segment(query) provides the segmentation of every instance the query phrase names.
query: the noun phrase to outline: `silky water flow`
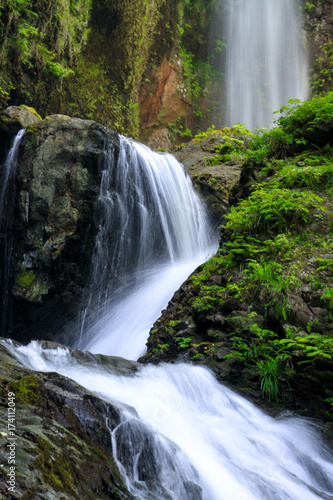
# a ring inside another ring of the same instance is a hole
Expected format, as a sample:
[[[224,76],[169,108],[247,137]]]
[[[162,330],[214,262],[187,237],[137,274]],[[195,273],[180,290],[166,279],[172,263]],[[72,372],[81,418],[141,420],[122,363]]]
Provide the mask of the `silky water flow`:
[[[39,371],[57,372],[76,381],[105,400],[114,403],[121,411],[121,422],[109,432],[114,456],[128,488],[138,500],[333,500],[333,457],[320,438],[315,428],[301,419],[290,416],[274,419],[266,415],[249,402],[217,382],[207,368],[185,364],[152,366],[145,366],[132,376],[110,375],[110,368],[78,360],[67,348],[44,349],[36,342],[18,347],[8,341],[2,341],[24,365]]]
[[[297,0],[227,0],[223,5],[223,21],[221,25],[226,35],[226,56],[223,71],[225,75],[225,94],[222,102],[227,103],[224,115],[226,124],[230,126],[240,123],[252,131],[257,127],[271,127],[278,116],[272,113],[287,105],[288,100],[294,99],[305,100],[308,95],[308,60],[305,48],[305,33],[302,25],[301,12],[301,2]]]
[[[99,227],[92,264],[93,269],[88,292],[87,306],[82,314],[79,341],[76,346],[94,352],[121,356],[134,360],[144,353],[149,330],[174,293],[194,269],[217,249],[217,234],[211,227],[204,207],[182,167],[172,155],[153,152],[144,145],[120,136],[120,152],[116,160],[112,145],[106,146],[104,154],[104,164],[99,199]]]
[[[20,362],[33,370],[57,372],[72,379],[118,407],[121,414],[120,423],[109,431],[114,456],[128,488],[137,500],[328,500],[333,498],[333,471],[332,456],[321,440],[314,426],[290,415],[276,419],[267,416],[248,401],[218,383],[207,368],[185,364],[140,367],[133,376],[121,376],[110,373],[110,368],[77,356],[68,348],[45,349],[36,341],[21,347],[8,340],[0,340]],[[144,351],[144,344],[150,327],[175,290],[186,277],[216,246],[216,235],[210,227],[205,211],[181,165],[170,155],[153,153],[147,147],[121,137],[119,159],[115,161],[111,146],[106,148],[99,203],[100,228],[97,238],[87,308],[80,321],[81,344],[91,351],[123,356],[134,359]],[[113,281],[121,290],[114,290]]]

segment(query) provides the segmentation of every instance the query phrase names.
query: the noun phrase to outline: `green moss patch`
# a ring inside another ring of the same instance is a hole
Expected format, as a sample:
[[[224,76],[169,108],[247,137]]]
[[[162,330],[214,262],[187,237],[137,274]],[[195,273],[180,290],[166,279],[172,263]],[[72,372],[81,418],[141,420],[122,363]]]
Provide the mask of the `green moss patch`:
[[[22,289],[26,289],[30,288],[32,284],[36,281],[36,276],[33,271],[23,270],[21,270],[17,276],[15,282],[16,286]]]
[[[15,393],[15,397],[17,402],[21,404],[28,404],[35,405],[39,401],[40,395],[40,385],[37,379],[34,375],[27,375],[15,382],[11,382],[9,387],[11,391]]]

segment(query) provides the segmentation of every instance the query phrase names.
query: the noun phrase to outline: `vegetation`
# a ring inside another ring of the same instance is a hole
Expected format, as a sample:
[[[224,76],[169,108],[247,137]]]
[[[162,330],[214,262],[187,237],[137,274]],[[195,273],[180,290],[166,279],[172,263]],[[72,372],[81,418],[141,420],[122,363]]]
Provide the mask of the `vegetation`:
[[[11,382],[10,386],[10,390],[15,393],[16,398],[18,403],[23,405],[24,404],[28,404],[32,405],[36,404],[39,400],[39,393],[40,387],[38,381],[34,375],[27,375],[14,382]]]
[[[333,150],[329,139],[323,143],[320,128],[324,122],[327,129],[333,127],[332,94],[303,103],[291,101],[277,121],[277,127],[269,131],[259,130],[247,148],[241,140],[230,140],[225,131],[221,133],[221,140],[216,157],[229,148],[235,148],[244,153],[242,180],[232,191],[233,205],[221,229],[220,251],[197,270],[187,283],[187,296],[176,310],[167,316],[167,320],[192,321],[191,327],[168,337],[169,351],[180,344],[178,336],[192,339],[187,348],[193,362],[206,363],[225,377],[227,363],[238,363],[237,372],[244,370],[252,391],[258,385],[264,399],[271,401],[283,401],[286,392],[298,392],[300,380],[306,385],[314,384],[316,392],[321,386],[322,398],[317,411],[327,419],[332,407],[329,383],[322,376],[324,366],[332,371],[333,349],[333,257],[333,233],[332,196]],[[197,136],[193,141],[198,141],[218,132],[212,129]],[[163,333],[164,323],[160,322],[155,334],[156,340]]]
[[[204,109],[200,101],[207,93],[213,82],[220,78],[207,54],[208,41],[206,36],[210,14],[216,4],[215,0],[183,0],[174,5],[164,0],[133,2],[132,0],[92,3],[91,0],[81,0],[74,2],[68,0],[50,1],[47,8],[41,0],[11,0],[7,2],[0,2],[0,29],[2,34],[0,45],[0,105],[4,107],[9,104],[31,104],[42,114],[62,113],[94,119],[123,133],[138,137],[140,117],[139,93],[143,85],[148,82],[165,57],[175,66],[180,81],[176,91],[188,104],[198,117]],[[184,124],[185,116],[181,116],[179,122],[171,125],[181,135],[188,138],[192,131]]]
[[[1,66],[0,71],[0,99],[4,105],[13,93],[19,96],[23,95],[26,103],[46,102],[45,87],[52,82],[61,87],[63,79],[69,77],[73,72],[72,67],[78,55],[87,41],[89,31],[87,27],[91,0],[79,0],[75,3],[68,0],[51,0],[46,11],[43,1],[32,2],[32,0],[11,0],[0,4],[0,29],[2,34],[0,45]]]
[[[314,69],[312,77],[312,89],[315,93],[320,95],[324,94],[329,91],[332,91],[333,87],[332,71],[333,67],[333,40],[327,37],[327,41],[322,44],[316,58],[315,63]]]

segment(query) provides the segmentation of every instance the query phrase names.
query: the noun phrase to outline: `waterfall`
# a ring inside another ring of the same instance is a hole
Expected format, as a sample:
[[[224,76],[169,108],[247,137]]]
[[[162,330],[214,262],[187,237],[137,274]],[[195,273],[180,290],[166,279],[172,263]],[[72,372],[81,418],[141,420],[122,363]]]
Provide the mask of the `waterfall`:
[[[4,210],[6,201],[6,195],[9,188],[10,183],[15,173],[17,165],[17,159],[19,146],[25,131],[25,129],[21,129],[18,133],[13,140],[5,161],[1,169],[0,180],[1,184],[0,191],[0,223],[2,227],[3,221],[6,215]]]
[[[103,167],[98,209],[99,225],[92,265],[92,273],[88,293],[87,306],[82,315],[78,347],[95,352],[120,356],[136,360],[144,351],[149,329],[165,307],[175,291],[194,269],[206,259],[216,246],[217,236],[212,230],[204,207],[183,168],[172,155],[155,153],[145,146],[121,136],[119,155],[115,155],[112,144],[107,144],[104,151]]]
[[[10,229],[10,225],[12,221],[13,214],[12,213],[14,208],[11,193],[12,183],[17,165],[18,151],[25,129],[21,129],[14,138],[6,158],[1,168],[0,179],[0,239],[1,243],[0,248],[0,288],[2,292],[2,302],[0,306],[0,315],[1,319],[0,324],[2,333],[7,331],[8,313],[8,302],[9,296],[8,289],[9,281],[10,265],[12,250],[12,237]]]
[[[112,451],[127,488],[137,500],[329,500],[333,494],[333,458],[315,428],[292,416],[273,419],[216,381],[211,372],[206,368],[184,364],[139,367],[135,375],[121,375],[112,372],[111,365],[99,364],[99,356],[93,359],[64,348],[44,348],[36,341],[24,347],[2,339],[1,343],[27,368],[43,372],[56,372],[75,381],[98,396],[116,406],[120,413],[119,423],[113,427],[107,419]],[[144,146],[121,137],[119,155],[111,145],[106,145],[103,157],[101,187],[96,214],[99,226],[93,258],[90,286],[87,292],[87,306],[81,318],[79,343],[93,352],[110,353],[134,359],[142,353],[148,330],[177,287],[216,245],[216,236],[210,228],[205,211],[181,165],[170,155],[154,153]]]
[[[1,340],[3,344],[11,351],[20,362],[34,370],[59,373],[72,379],[104,399],[121,407],[121,420],[118,426],[110,430],[110,438],[114,455],[128,488],[139,500],[330,500],[333,494],[333,456],[325,446],[315,428],[310,426],[301,419],[288,415],[275,419],[266,415],[249,402],[218,383],[206,368],[184,364],[142,367],[135,376],[112,375],[109,367],[81,362],[72,355],[68,349],[43,349],[36,341],[27,346],[15,347],[12,342]]]
[[[239,122],[251,130],[257,127],[272,127],[273,117],[273,111],[280,109],[282,105],[286,105],[288,100],[295,99],[305,100],[308,95],[308,69],[306,53],[302,41],[305,36],[302,32],[300,8],[302,2],[295,0],[227,0],[224,15],[224,30],[227,44],[225,70],[226,85],[224,99],[225,103],[225,120],[227,125],[231,126]]]

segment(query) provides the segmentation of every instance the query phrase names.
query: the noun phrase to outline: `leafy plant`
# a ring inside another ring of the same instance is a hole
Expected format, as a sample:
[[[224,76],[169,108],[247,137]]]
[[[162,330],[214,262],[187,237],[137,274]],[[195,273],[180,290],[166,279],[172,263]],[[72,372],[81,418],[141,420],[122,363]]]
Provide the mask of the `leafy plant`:
[[[191,337],[179,337],[175,339],[175,342],[177,342],[179,346],[180,347],[186,349],[191,345],[192,339]]]
[[[328,302],[329,312],[329,317],[332,322],[333,320],[333,288],[330,287],[326,289],[324,293],[321,297],[322,300],[326,300]]]
[[[284,232],[289,230],[297,223],[305,223],[309,221],[310,208],[316,208],[325,212],[325,208],[320,203],[324,200],[310,191],[292,191],[280,188],[270,188],[262,186],[258,186],[256,190],[248,199],[241,201],[237,208],[231,206],[231,212],[225,217],[228,221],[226,225],[226,230],[231,229],[235,232],[240,232],[248,234],[254,234],[267,231],[272,232]]]
[[[157,348],[153,348],[152,351],[154,353],[159,353],[163,354],[169,347],[169,344],[165,343],[167,344],[158,344]]]
[[[295,99],[288,101],[288,106],[283,106],[280,110],[282,117],[278,118],[277,123],[287,135],[292,134],[296,138],[300,140],[308,138],[308,133],[316,128],[319,123],[321,128],[326,125],[326,126],[330,127],[333,120],[333,92],[329,92],[324,96],[315,96],[309,101],[302,102],[297,99]],[[308,139],[305,143],[309,143]]]
[[[262,329],[256,324],[252,324],[247,327],[253,336],[245,338],[235,336],[231,338],[233,345],[233,352],[225,357],[228,358],[237,358],[245,362],[256,369],[260,378],[260,385],[263,398],[270,400],[278,400],[280,394],[284,388],[288,378],[293,373],[288,367],[286,361],[290,355],[288,351],[287,347],[280,345],[277,334],[269,330]]]
[[[314,357],[323,357],[328,359],[332,359],[333,355],[333,339],[328,337],[324,335],[314,333],[304,336],[297,336],[293,339],[283,339],[279,341],[281,345],[287,346],[288,349],[292,350],[294,355],[299,356],[304,356],[307,358],[304,360],[299,362],[299,364],[311,362]]]

